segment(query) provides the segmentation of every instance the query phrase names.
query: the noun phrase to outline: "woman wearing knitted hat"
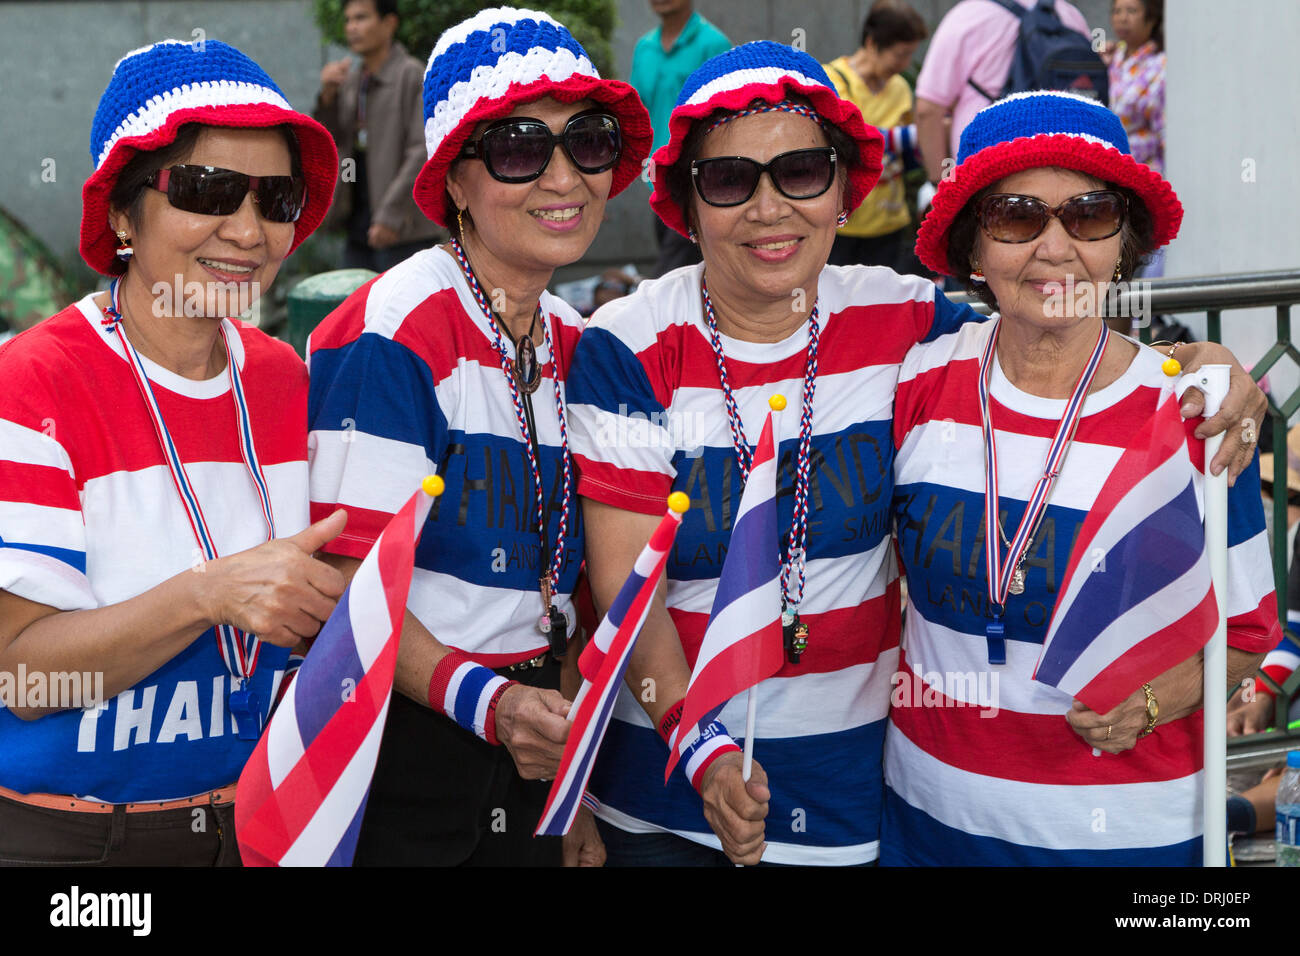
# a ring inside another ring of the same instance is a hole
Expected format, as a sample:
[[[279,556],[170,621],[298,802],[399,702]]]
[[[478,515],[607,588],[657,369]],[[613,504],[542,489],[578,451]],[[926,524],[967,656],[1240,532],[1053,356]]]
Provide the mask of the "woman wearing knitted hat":
[[[312,508],[322,515],[341,505],[350,511],[349,529],[326,548],[339,568],[351,575],[388,519],[434,467],[448,483],[421,537],[397,670],[397,683],[355,856],[358,864],[547,864],[561,862],[559,839],[532,836],[558,763],[568,731],[560,661],[566,665],[566,695],[576,693],[576,651],[565,651],[577,623],[572,597],[581,563],[582,541],[565,415],[565,380],[582,321],[574,310],[545,291],[555,268],[579,260],[596,235],[607,199],[639,176],[652,139],[648,116],[631,86],[601,79],[586,54],[565,28],[540,12],[503,8],[486,10],[442,34],[424,77],[428,160],[416,181],[415,199],[427,216],[453,231],[450,244],[420,252],[358,291],[316,329],[311,338]],[[564,847],[565,862],[598,863],[602,857],[591,816],[584,811]]]
[[[868,267],[826,267],[837,224],[866,196],[880,172],[881,138],[833,88],[813,58],[773,42],[745,44],[708,62],[687,81],[670,122],[671,141],[656,154],[652,204],[665,223],[701,244],[704,265],[676,271],[597,312],[580,341],[569,382],[571,428],[588,531],[588,566],[597,603],[610,601],[672,489],[692,496],[668,569],[665,597],[653,605],[628,672],[632,693],[622,694],[591,782],[611,862],[861,864],[877,858],[882,790],[881,755],[893,673],[898,669],[900,592],[891,533],[892,417],[899,364],[915,343],[950,334],[976,315],[947,301],[929,281]],[[785,394],[792,410],[774,420],[781,464],[777,508],[783,536],[781,584],[787,663],[757,690],[756,769],[745,785],[736,746],[725,729],[745,719],[740,697],[725,706],[715,727],[686,749],[680,773],[661,784],[666,747],[709,614],[753,448],[774,391]],[[617,441],[620,414],[643,418],[629,440]]]
[[[930,865],[1199,865],[1200,857],[1202,648],[1218,620],[1205,562],[1199,507],[1205,426],[1180,422],[1173,391],[1178,361],[1108,330],[1097,309],[1111,283],[1129,281],[1142,258],[1177,235],[1183,208],[1161,174],[1133,160],[1118,118],[1093,100],[1065,93],[1036,92],[1011,96],[982,110],[964,131],[955,175],[942,183],[918,236],[918,255],[935,272],[957,275],[998,310],[997,321],[963,327],[913,348],[902,365],[894,425],[895,519],[909,589],[902,657],[887,741],[882,863]],[[1280,635],[1254,457],[1229,492],[1227,615],[1229,684],[1249,675]]]
[[[334,189],[336,154],[327,131],[290,107],[271,79],[243,53],[215,40],[196,45],[170,39],[132,52],[117,63],[96,114],[90,143],[95,170],[83,188],[81,255],[113,283],[13,340],[0,354],[0,663],[5,708],[0,709],[0,863],[239,864],[232,804],[235,780],[256,743],[278,688],[295,665],[289,650],[317,631],[344,588],[340,574],[310,555],[344,526],[341,513],[307,528],[306,368],[291,349],[232,317],[247,309],[271,284],[283,260],[320,222]]]

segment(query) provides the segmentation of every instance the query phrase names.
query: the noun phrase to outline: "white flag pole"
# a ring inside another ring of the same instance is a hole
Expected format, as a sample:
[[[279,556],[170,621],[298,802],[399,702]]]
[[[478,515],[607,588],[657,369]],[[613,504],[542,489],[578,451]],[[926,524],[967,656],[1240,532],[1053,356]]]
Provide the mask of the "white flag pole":
[[[749,687],[747,702],[747,710],[745,740],[743,754],[742,779],[747,783],[750,779],[752,770],[756,712],[756,685]]]
[[[1228,487],[1226,470],[1218,476],[1211,475],[1210,464],[1222,445],[1223,435],[1219,434],[1206,441],[1204,466],[1205,522],[1206,545],[1218,611],[1217,623],[1213,637],[1204,650],[1203,687],[1204,735],[1203,866],[1226,867],[1226,717],[1227,679],[1226,656],[1227,524]],[[1195,385],[1206,395],[1205,418],[1218,413],[1223,398],[1228,394],[1230,366],[1207,365],[1183,377],[1180,385]]]

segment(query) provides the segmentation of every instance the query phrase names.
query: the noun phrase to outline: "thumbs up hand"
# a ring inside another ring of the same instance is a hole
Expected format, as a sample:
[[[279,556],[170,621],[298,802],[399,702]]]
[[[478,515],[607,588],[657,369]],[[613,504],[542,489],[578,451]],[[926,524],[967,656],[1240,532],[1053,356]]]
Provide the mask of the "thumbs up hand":
[[[211,625],[230,624],[276,646],[293,647],[302,639],[314,636],[333,610],[347,584],[341,572],[311,555],[341,533],[346,523],[346,512],[340,509],[293,536],[275,540],[208,563],[195,570],[204,577],[200,586],[201,604]]]

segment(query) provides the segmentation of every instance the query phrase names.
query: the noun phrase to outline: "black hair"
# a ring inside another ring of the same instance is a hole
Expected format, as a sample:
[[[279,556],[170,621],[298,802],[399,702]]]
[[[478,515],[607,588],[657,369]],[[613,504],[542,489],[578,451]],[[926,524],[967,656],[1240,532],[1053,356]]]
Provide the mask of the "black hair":
[[[863,23],[861,34],[861,44],[864,48],[870,39],[878,52],[897,44],[923,41],[928,35],[927,25],[919,13],[902,0],[877,0],[870,9]]]
[[[132,232],[138,234],[140,230],[144,192],[150,181],[160,170],[171,167],[192,154],[205,125],[197,122],[182,125],[171,143],[156,150],[136,152],[121,169],[109,195],[109,209],[125,211]],[[292,176],[302,176],[300,152],[296,138],[288,124],[274,127],[284,137],[290,153]],[[125,271],[125,265],[115,260],[112,267],[119,272]]]
[[[378,17],[381,21],[385,16],[392,14],[400,19],[397,0],[368,0],[372,3]],[[363,0],[344,0],[343,7],[344,11],[349,4],[356,2],[363,2]]]
[[[948,233],[947,258],[954,275],[967,291],[978,298],[992,309],[998,310],[996,299],[988,283],[971,281],[972,263],[980,228],[975,211],[984,197],[993,193],[995,183],[979,191],[968,200],[954,219]],[[1103,188],[1115,190],[1125,197],[1127,212],[1120,235],[1119,280],[1126,282],[1131,279],[1146,257],[1154,248],[1154,222],[1144,202],[1131,189],[1106,182]]]
[[[716,121],[735,111],[724,109],[718,109],[708,116],[696,122],[684,140],[681,152],[676,162],[669,167],[655,167],[655,177],[662,177],[668,196],[674,204],[680,208],[687,225],[691,223],[691,201],[694,192],[691,173],[691,164],[698,157],[704,137]],[[859,151],[857,142],[841,129],[828,121],[824,121],[821,125],[829,143],[836,151],[836,166],[842,174],[859,162]],[[756,99],[749,104],[749,109],[767,105],[765,101]],[[808,105],[801,97],[791,95],[788,99]]]

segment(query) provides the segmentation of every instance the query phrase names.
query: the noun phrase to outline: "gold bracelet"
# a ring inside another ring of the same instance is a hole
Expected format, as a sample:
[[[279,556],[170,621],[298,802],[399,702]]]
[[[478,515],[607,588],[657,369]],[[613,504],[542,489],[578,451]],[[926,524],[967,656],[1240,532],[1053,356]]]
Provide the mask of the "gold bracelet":
[[[1140,739],[1152,733],[1155,727],[1159,712],[1159,707],[1155,696],[1149,683],[1145,683],[1141,686],[1147,700],[1146,701],[1147,725],[1144,731],[1137,736]]]

